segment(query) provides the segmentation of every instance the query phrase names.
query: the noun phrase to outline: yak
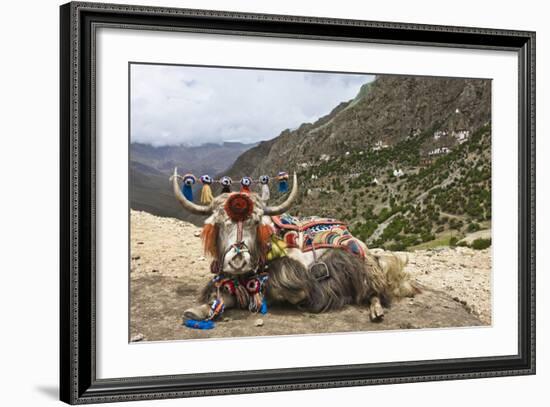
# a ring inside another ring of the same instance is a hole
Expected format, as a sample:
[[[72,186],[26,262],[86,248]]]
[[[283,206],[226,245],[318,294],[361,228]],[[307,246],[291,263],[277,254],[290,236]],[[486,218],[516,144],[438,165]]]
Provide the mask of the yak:
[[[294,172],[292,189],[281,205],[271,206],[253,191],[223,193],[216,197],[208,205],[194,203],[186,198],[179,188],[177,167],[172,178],[175,197],[187,211],[206,217],[201,235],[205,252],[212,258],[211,269],[215,277],[206,284],[199,296],[200,305],[184,310],[184,318],[196,320],[207,320],[216,318],[225,308],[245,308],[258,313],[266,304],[284,303],[291,304],[304,311],[316,313],[339,309],[351,303],[368,307],[371,321],[382,321],[385,310],[395,298],[414,295],[419,292],[419,288],[404,270],[407,263],[407,255],[380,251],[370,251],[364,243],[353,237],[341,222],[333,220],[318,222],[326,233],[332,233],[330,238],[346,243],[340,245],[312,244],[309,250],[304,250],[304,240],[315,240],[310,231],[298,226],[292,226],[292,245],[281,234],[281,216],[285,216],[298,194],[297,176]]]

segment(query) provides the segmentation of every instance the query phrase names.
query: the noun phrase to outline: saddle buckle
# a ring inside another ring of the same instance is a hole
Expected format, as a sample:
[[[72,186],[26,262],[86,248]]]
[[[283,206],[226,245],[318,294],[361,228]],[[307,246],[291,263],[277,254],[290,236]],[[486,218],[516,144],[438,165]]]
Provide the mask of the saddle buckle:
[[[320,261],[319,262],[315,262],[309,266],[309,272],[313,274],[314,278],[318,281],[321,281],[330,278],[330,273],[328,267],[324,262]]]

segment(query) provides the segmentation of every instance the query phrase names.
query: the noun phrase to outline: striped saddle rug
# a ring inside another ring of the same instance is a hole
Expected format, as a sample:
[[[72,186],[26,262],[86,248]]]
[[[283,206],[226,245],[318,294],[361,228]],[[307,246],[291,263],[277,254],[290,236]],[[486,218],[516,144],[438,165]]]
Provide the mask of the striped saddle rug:
[[[304,253],[313,249],[332,248],[344,249],[353,254],[361,257],[365,257],[366,245],[351,234],[346,223],[332,218],[310,217],[299,218],[288,214],[282,214],[284,215],[271,217],[273,223],[278,237],[285,241],[288,248],[300,248]]]

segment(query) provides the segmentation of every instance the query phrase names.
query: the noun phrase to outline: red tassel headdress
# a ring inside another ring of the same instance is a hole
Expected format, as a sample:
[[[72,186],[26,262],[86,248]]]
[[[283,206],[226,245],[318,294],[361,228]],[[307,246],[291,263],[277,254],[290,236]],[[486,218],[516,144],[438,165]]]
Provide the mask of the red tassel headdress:
[[[254,204],[251,198],[245,193],[232,193],[227,199],[224,206],[225,211],[231,220],[237,222],[241,222],[249,218],[252,213],[254,208]]]

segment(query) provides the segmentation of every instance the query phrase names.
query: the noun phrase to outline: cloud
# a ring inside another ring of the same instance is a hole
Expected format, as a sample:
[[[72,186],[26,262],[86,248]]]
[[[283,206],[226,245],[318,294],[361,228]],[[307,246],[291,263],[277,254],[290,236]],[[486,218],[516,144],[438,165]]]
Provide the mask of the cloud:
[[[194,146],[209,143],[220,143],[226,141],[237,141],[248,143],[271,139],[287,128],[295,128],[306,122],[311,122],[328,113],[339,103],[354,98],[361,85],[374,79],[372,75],[367,75],[240,69],[132,64],[131,70],[131,142],[149,143],[156,146],[185,144]]]

